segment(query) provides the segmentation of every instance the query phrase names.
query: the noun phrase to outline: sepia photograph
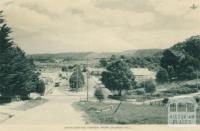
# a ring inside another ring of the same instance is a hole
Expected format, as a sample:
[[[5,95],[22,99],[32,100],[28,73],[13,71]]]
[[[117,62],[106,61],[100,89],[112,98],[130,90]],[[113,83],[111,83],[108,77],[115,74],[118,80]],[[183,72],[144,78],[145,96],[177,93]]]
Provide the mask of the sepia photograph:
[[[0,0],[0,130],[7,131],[12,127],[15,131],[19,127],[24,126],[23,131],[28,127],[34,131],[36,131],[35,127],[44,127],[55,131],[54,127],[58,127],[64,130],[142,130],[158,130],[158,127],[167,128],[165,131],[172,130],[200,130],[200,30],[200,0]]]

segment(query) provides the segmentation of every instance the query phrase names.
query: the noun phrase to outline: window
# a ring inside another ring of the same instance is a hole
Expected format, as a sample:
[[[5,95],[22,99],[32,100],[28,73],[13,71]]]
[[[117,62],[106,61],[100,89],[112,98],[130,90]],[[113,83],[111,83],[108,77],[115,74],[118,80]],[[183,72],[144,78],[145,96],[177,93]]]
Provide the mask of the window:
[[[194,112],[194,108],[195,108],[193,103],[187,103],[187,112]]]
[[[180,112],[186,112],[186,103],[178,103],[177,108],[178,108],[177,111]]]
[[[176,112],[176,103],[172,103],[171,105],[170,103],[170,112]]]

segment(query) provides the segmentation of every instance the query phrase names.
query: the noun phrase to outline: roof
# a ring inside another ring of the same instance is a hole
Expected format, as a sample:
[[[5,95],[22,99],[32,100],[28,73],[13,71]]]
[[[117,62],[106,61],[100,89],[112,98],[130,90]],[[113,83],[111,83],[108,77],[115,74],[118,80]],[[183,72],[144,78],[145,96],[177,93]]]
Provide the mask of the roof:
[[[196,108],[198,105],[195,99],[191,96],[187,96],[181,95],[183,96],[177,96],[170,98],[167,105],[169,106],[170,104],[175,103],[191,103],[195,104]]]
[[[150,71],[146,68],[131,68],[132,73],[137,76],[155,76],[156,73],[152,71]]]
[[[88,70],[91,71],[95,71],[102,72],[107,70],[104,68],[94,68],[88,67]]]

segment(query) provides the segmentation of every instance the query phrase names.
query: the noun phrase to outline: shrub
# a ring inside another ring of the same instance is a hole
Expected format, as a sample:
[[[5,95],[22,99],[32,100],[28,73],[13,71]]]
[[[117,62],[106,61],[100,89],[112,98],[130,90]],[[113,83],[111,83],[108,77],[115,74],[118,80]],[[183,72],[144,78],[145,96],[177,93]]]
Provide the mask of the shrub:
[[[159,70],[156,75],[156,81],[161,84],[168,82],[169,78],[167,70],[162,68],[162,69]]]
[[[103,92],[102,88],[97,88],[95,91],[95,92],[94,96],[100,101],[98,102],[102,102],[105,98],[104,92]]]
[[[198,89],[194,88],[184,87],[186,86],[177,88],[172,88],[170,89],[165,91],[165,93],[169,93],[178,94],[186,94],[198,92]]]
[[[40,94],[40,95],[44,95],[46,87],[45,86],[44,82],[40,80],[37,86],[36,92]]]
[[[137,95],[141,95],[145,94],[145,91],[142,87],[141,89],[137,89],[136,92]]]
[[[200,101],[200,97],[199,96],[195,96],[197,97],[194,97],[197,103],[199,103]]]
[[[149,81],[145,82],[145,88],[144,88],[146,93],[151,93],[151,94],[155,92],[156,91],[156,87],[154,83],[152,81]]]
[[[186,87],[195,89],[196,88],[197,90],[197,85],[191,85],[185,84],[187,85],[183,85]]]
[[[68,71],[68,67],[64,66],[63,67],[62,65],[61,70],[64,72]]]
[[[111,99],[118,100],[125,101],[127,97],[127,96],[114,95],[110,95],[107,97]]]
[[[0,104],[4,103],[8,103],[11,102],[11,98],[9,97],[0,96]]]
[[[163,104],[167,104],[169,100],[169,98],[164,98],[162,101]]]

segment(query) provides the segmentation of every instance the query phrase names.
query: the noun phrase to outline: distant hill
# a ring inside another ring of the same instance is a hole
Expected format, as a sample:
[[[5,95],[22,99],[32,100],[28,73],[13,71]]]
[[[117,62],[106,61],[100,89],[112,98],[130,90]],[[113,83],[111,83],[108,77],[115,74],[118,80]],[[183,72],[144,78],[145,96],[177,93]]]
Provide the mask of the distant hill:
[[[28,57],[32,57],[35,60],[39,60],[54,59],[58,59],[73,60],[77,60],[92,59],[96,59],[105,58],[109,57],[113,55],[119,56],[122,55],[134,57],[141,57],[152,56],[156,54],[157,53],[162,52],[162,49],[140,49],[138,50],[129,50],[121,52],[103,52],[99,53],[95,52],[69,52],[65,53],[49,54],[36,54],[28,55]]]
[[[162,49],[141,49],[137,50],[133,50],[125,51],[120,54],[124,55],[129,56],[142,58],[145,57],[149,57],[154,56],[154,55],[162,52],[164,50]]]

